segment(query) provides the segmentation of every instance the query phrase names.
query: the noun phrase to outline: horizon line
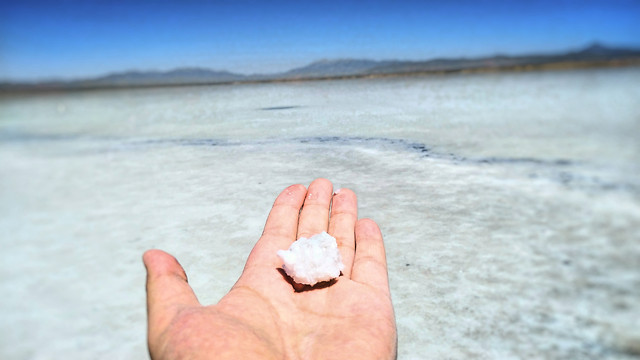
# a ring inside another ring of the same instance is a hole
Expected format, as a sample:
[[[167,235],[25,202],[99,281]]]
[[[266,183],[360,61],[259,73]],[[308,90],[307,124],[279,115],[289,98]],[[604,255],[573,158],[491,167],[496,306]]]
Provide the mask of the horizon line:
[[[8,79],[0,78],[0,86],[30,86],[62,84],[69,84],[94,81],[114,76],[132,74],[156,74],[161,75],[183,70],[197,70],[248,78],[247,81],[264,76],[264,80],[286,74],[297,70],[306,68],[314,64],[336,62],[357,61],[379,63],[421,63],[435,61],[464,61],[483,60],[504,57],[511,58],[545,56],[559,56],[583,52],[590,49],[601,48],[606,50],[629,51],[640,51],[640,45],[626,45],[618,46],[598,41],[590,41],[586,45],[575,47],[569,47],[564,50],[514,53],[496,52],[489,55],[448,57],[437,57],[418,59],[402,59],[398,58],[380,59],[350,57],[322,58],[308,62],[304,65],[277,72],[247,73],[234,72],[229,70],[199,66],[178,66],[162,70],[150,68],[146,69],[134,68],[114,71],[79,77],[50,77],[32,80]]]

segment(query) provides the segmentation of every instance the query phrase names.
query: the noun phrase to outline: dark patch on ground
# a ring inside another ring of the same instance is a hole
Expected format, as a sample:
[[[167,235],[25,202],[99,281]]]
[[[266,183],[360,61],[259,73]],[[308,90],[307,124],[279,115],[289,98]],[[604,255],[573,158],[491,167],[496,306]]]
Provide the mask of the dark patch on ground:
[[[275,107],[269,107],[261,108],[258,110],[268,111],[281,110],[285,110],[299,108],[302,106],[273,106]]]

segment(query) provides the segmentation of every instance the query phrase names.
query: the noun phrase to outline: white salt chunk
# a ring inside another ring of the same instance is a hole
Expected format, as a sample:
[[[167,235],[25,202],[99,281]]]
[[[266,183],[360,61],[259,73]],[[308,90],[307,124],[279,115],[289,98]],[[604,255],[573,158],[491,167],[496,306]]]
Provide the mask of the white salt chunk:
[[[309,238],[302,237],[293,243],[288,250],[280,250],[276,253],[283,261],[283,268],[287,274],[297,283],[310,285],[312,286],[319,282],[327,281],[339,277],[340,273],[344,268],[337,245],[336,239],[326,232],[322,232]]]

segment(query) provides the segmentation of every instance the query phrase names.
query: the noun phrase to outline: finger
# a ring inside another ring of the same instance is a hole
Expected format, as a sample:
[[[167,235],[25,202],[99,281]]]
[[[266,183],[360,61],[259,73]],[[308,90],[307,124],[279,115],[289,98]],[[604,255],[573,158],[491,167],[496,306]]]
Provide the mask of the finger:
[[[304,201],[306,189],[303,185],[298,184],[290,186],[280,193],[276,199],[266,222],[263,233],[250,254],[246,264],[245,269],[256,265],[261,266],[279,267],[281,264],[276,254],[278,250],[286,250],[296,238],[300,210]]]
[[[377,225],[373,220],[367,219],[361,219],[356,224],[355,230],[356,244],[356,249],[352,272],[352,280],[361,283],[366,284],[389,294],[389,289],[386,258],[382,235]]]
[[[329,221],[329,209],[331,205],[332,193],[332,184],[329,180],[320,178],[313,181],[310,185],[307,192],[303,207],[300,214],[297,238],[305,237],[307,238],[327,230]]]
[[[354,259],[355,247],[355,226],[357,219],[357,199],[355,193],[348,189],[341,189],[333,196],[329,226],[329,233],[336,238],[342,261],[345,266],[342,272],[347,278],[351,278],[352,267]]]
[[[200,305],[191,287],[189,286],[186,274],[181,266],[174,257],[163,251],[159,250],[149,250],[143,254],[143,261],[147,271],[147,280],[146,284],[149,339],[153,339],[165,329],[176,314],[181,308]]]

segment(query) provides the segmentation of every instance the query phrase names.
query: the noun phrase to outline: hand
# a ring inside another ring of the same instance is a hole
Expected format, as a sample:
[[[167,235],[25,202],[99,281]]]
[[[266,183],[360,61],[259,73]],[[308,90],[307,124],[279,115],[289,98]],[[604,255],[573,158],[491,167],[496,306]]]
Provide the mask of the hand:
[[[278,196],[268,217],[263,233],[250,254],[242,274],[231,290],[215,305],[201,306],[188,283],[185,272],[174,257],[159,250],[148,250],[143,257],[147,272],[148,342],[151,358],[157,359],[391,359],[396,357],[396,326],[389,289],[385,253],[382,236],[376,223],[367,219],[357,220],[357,198],[351,190],[343,189],[333,196],[332,183],[325,179],[316,179],[307,189],[302,185],[291,185]],[[345,268],[342,276],[329,285],[318,286],[298,292],[279,270],[282,265],[276,253],[279,249],[287,249],[293,241],[301,237],[309,237],[325,230],[336,238]]]

